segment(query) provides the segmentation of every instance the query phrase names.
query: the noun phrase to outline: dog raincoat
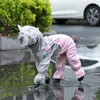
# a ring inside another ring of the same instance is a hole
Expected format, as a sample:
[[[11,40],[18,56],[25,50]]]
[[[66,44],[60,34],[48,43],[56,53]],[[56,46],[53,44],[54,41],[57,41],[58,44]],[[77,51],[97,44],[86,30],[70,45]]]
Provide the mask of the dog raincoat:
[[[36,66],[38,73],[35,78],[34,81],[34,83],[39,82],[43,84],[45,83],[45,78],[48,77],[47,70],[48,72],[48,69],[51,59],[55,58],[56,62],[56,70],[53,76],[54,79],[63,79],[64,77],[64,71],[66,58],[67,58],[70,65],[72,69],[75,73],[77,79],[85,75],[85,73],[82,67],[81,68],[81,63],[79,59],[76,54],[76,46],[72,38],[66,35],[60,34],[52,35],[43,37],[43,36],[39,30],[40,29],[31,26],[27,26],[21,27],[20,25],[19,30],[20,30],[19,35],[19,37],[22,32],[27,37],[28,35],[29,39],[33,39],[29,42],[31,42],[30,45],[28,44],[30,48],[31,49],[33,54],[34,54]]]

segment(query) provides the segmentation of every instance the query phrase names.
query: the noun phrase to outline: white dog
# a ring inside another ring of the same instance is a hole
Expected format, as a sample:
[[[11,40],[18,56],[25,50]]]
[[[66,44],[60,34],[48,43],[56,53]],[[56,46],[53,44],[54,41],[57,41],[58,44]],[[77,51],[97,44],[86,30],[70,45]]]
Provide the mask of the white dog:
[[[51,49],[47,52],[44,50],[42,49],[44,48],[49,44],[53,43],[52,42],[49,38],[48,40],[48,37],[43,37],[43,36],[39,30],[38,28],[30,26],[26,26],[22,27],[19,25],[18,24],[19,31],[20,31],[18,35],[18,40],[19,40],[21,45],[27,47],[29,47],[32,51],[33,55],[34,54],[36,66],[38,73],[35,78],[34,81],[34,86],[37,87],[41,84],[49,84],[50,80],[47,71],[48,73],[49,62],[50,64],[51,57],[53,53],[57,47],[58,45],[53,46],[52,51]]]
[[[72,69],[75,73],[76,77],[78,80],[78,81],[82,81],[84,77],[85,73],[85,72],[81,66],[81,63],[79,59],[76,54],[76,47],[75,43],[77,39],[72,37],[72,38],[66,35],[60,34],[48,36],[43,37],[42,33],[40,32],[38,28],[30,26],[27,26],[21,27],[19,24],[18,27],[20,31],[18,37],[19,40],[22,46],[26,46],[30,48],[31,49],[33,54],[34,54],[36,67],[38,72],[34,80],[34,86],[37,87],[41,84],[49,84],[50,80],[47,71],[48,73],[48,68],[51,60],[52,58],[56,58],[56,70],[53,76],[54,81],[52,82],[57,83],[59,83],[61,79],[65,78],[64,77],[64,71],[66,58],[66,56]]]

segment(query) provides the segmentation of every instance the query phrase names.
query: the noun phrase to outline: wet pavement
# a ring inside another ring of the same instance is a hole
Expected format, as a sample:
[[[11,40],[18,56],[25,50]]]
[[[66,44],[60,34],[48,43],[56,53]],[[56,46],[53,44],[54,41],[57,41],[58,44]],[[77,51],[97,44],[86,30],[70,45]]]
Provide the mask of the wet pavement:
[[[100,43],[100,37],[99,39],[100,35],[100,27],[96,27],[88,26],[84,25],[86,26],[80,25],[65,25],[67,24],[63,25],[59,25],[53,24],[55,25],[52,25],[51,29],[54,30],[59,34],[66,34],[70,36],[73,35],[78,35],[80,38],[80,43],[83,44],[95,44],[93,43],[97,44]]]
[[[95,30],[93,30],[86,28],[89,31],[91,31],[86,37],[86,30],[84,31],[84,28],[77,28],[77,31],[75,27],[73,32],[70,32],[70,35],[74,34],[74,32],[79,34],[79,32],[83,32],[85,32],[85,34],[82,33],[81,38],[81,42],[78,44],[77,49],[77,53],[82,62],[82,67],[85,69],[86,75],[82,83],[80,84],[76,79],[74,73],[67,64],[65,70],[65,79],[61,81],[61,82],[60,86],[55,86],[51,84],[47,86],[42,86],[35,90],[32,88],[33,84],[33,74],[32,74],[34,71],[33,66],[35,65],[31,64],[29,65],[25,64],[17,65],[20,61],[26,63],[24,62],[30,59],[25,59],[25,58],[28,57],[30,58],[30,53],[26,51],[18,51],[10,52],[10,51],[5,53],[5,50],[2,54],[1,52],[2,56],[0,54],[0,61],[2,61],[0,67],[0,100],[100,100],[100,58],[99,47],[100,49],[99,40],[99,35],[97,32],[97,37],[92,37],[95,36],[94,34],[88,35],[92,32],[99,30],[99,28],[95,28]],[[54,26],[53,28],[57,27],[59,34],[60,32],[61,31],[67,33],[65,28],[60,30],[61,27],[59,26]],[[86,45],[88,44],[93,44],[91,45],[98,44],[92,48],[90,48]],[[12,61],[11,63],[12,60],[16,62],[17,59],[17,63],[11,65]],[[5,66],[3,65],[7,63],[9,63],[10,64]],[[69,28],[69,32],[71,30],[70,26]]]
[[[56,31],[59,35],[60,33],[62,34],[66,34],[70,36],[72,35],[76,35],[80,36],[80,40],[77,46],[77,53],[79,57],[80,58],[82,63],[82,67],[85,69],[86,73],[86,74],[85,78],[83,82],[84,94],[84,98],[82,99],[71,99],[72,95],[73,93],[74,95],[75,89],[77,87],[79,83],[77,81],[75,77],[75,76],[71,70],[69,66],[66,66],[65,74],[65,78],[66,82],[64,83],[68,84],[68,81],[70,85],[69,86],[71,87],[64,88],[65,90],[65,97],[64,95],[65,99],[64,100],[94,100],[100,100],[100,52],[99,54],[100,48],[100,27],[94,27],[88,26],[76,25],[78,26],[74,25],[54,25],[50,28],[56,30]],[[76,85],[76,87],[74,86]]]
[[[89,62],[88,61],[86,66],[83,66],[86,72],[86,75],[84,80],[80,86],[80,83],[77,81],[73,72],[67,65],[65,69],[65,79],[64,80],[63,79],[61,83],[60,86],[54,86],[51,84],[49,86],[41,86],[41,87],[39,87],[39,89],[35,90],[34,89],[31,89],[29,87],[32,86],[33,83],[32,81],[33,81],[33,77],[32,76],[25,77],[25,79],[22,80],[20,80],[20,78],[18,78],[18,80],[17,81],[13,80],[13,78],[12,79],[10,79],[10,81],[13,81],[9,83],[9,80],[8,83],[5,83],[7,81],[7,79],[3,80],[4,83],[6,85],[7,84],[8,86],[7,88],[5,88],[6,86],[2,86],[2,85],[0,85],[1,86],[1,89],[0,89],[0,100],[100,100],[99,94],[100,95],[100,64],[99,65],[95,67],[95,64],[89,66]],[[99,49],[98,48],[100,47],[98,46],[92,49],[90,54],[90,51],[89,51],[90,49],[88,51],[88,48],[83,45],[83,46],[81,45],[81,46],[78,46],[77,50],[78,50],[78,55],[79,55],[79,57],[84,60],[85,58],[89,59],[90,58],[91,59],[97,59],[99,61],[99,56],[100,54],[99,54]],[[8,70],[7,70],[6,66],[5,69],[7,72],[4,72],[7,73],[7,75],[9,76],[9,74],[8,71],[10,71],[9,69],[11,69],[10,67],[11,67],[10,65],[8,66]],[[21,72],[21,74],[20,75],[18,71],[16,75],[19,74],[19,76],[18,77],[23,77],[24,74],[26,76],[26,74],[25,73]],[[1,73],[0,77],[2,77],[3,78],[5,74],[4,73],[3,74]],[[22,52],[19,52],[20,53],[20,55],[25,55]],[[15,66],[15,65],[12,65],[12,67],[16,69],[17,67],[13,67],[13,66]],[[96,52],[93,52],[93,50],[98,50]],[[4,69],[2,69],[3,68],[3,66],[1,67],[1,70],[4,70]],[[13,73],[13,69],[11,70],[11,73]],[[18,55],[18,51],[17,54],[15,53],[15,55]],[[15,86],[12,88],[13,85],[15,84]],[[13,57],[14,57],[14,52],[13,52]],[[83,61],[83,64],[84,64],[84,61]],[[94,66],[94,67],[91,67],[91,66]],[[19,87],[18,87],[18,84],[19,84]],[[10,53],[8,52],[8,54]],[[14,72],[16,72],[15,70]],[[19,80],[19,82],[17,82]],[[8,83],[10,84],[8,85]],[[25,85],[27,83],[27,85]],[[93,55],[90,55],[93,54]],[[0,83],[3,84],[3,83]],[[7,56],[7,54],[6,55]],[[12,76],[12,74],[11,75]]]

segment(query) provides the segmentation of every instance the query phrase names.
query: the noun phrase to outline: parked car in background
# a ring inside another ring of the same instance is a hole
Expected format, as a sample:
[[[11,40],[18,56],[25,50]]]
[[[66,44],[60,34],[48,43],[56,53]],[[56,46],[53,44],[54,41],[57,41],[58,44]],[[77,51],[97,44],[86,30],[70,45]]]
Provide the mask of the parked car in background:
[[[68,20],[66,19],[85,19],[90,25],[95,26],[99,25],[100,23],[100,0],[50,0],[52,11],[52,15],[53,19],[55,19],[57,23],[64,23]]]

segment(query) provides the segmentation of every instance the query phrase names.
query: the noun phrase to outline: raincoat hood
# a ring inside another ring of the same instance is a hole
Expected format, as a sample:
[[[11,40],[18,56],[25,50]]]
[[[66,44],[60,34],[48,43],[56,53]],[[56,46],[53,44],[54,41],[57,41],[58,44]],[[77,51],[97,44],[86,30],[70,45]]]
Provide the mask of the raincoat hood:
[[[19,36],[22,35],[26,36],[24,35],[28,36],[34,40],[32,41],[34,45],[37,41],[41,41],[39,40],[43,39],[43,35],[42,34],[39,30],[40,29],[32,26],[26,26],[22,27],[19,25],[18,24],[19,32],[20,30],[19,35]]]

